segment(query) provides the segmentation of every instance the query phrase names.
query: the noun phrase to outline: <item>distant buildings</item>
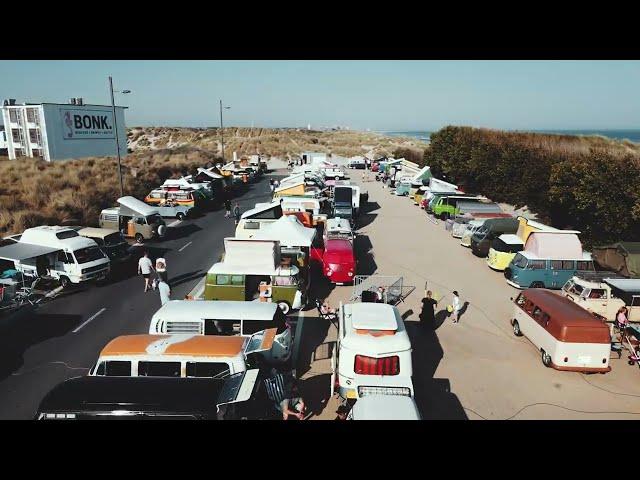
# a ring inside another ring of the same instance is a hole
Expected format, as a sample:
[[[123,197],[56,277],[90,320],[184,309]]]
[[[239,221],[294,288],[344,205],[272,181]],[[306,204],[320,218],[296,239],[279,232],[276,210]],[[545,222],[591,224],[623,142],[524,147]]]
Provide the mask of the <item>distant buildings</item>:
[[[36,157],[48,161],[95,156],[111,156],[117,154],[112,107],[103,105],[87,105],[79,98],[73,98],[68,104],[46,103],[30,103],[16,104],[14,98],[3,101],[2,114],[6,138],[6,146],[9,158],[13,160],[19,157]],[[118,134],[121,155],[127,155],[127,140],[124,113],[125,107],[116,107]],[[0,149],[2,143],[0,137]]]

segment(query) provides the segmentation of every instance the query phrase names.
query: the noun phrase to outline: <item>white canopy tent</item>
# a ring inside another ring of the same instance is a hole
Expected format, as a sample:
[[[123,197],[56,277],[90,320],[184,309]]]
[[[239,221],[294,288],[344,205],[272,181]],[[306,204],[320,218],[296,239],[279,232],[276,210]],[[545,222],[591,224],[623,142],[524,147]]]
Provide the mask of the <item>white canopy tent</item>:
[[[284,216],[272,223],[254,235],[253,240],[278,240],[282,246],[297,247],[310,247],[312,243],[316,233],[315,229],[304,227],[300,221],[294,216]]]

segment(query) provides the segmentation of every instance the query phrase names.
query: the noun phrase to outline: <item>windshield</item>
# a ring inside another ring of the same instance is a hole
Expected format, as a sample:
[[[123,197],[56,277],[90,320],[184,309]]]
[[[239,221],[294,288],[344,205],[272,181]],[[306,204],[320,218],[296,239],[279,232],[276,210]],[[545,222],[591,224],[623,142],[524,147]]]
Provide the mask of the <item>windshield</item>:
[[[524,248],[523,244],[517,243],[513,244],[504,242],[501,238],[496,238],[492,243],[492,248],[497,251],[500,252],[516,253],[523,250]]]
[[[73,254],[78,264],[82,264],[86,263],[91,262],[105,258],[104,254],[101,251],[98,247],[89,247],[74,251]]]
[[[147,224],[152,225],[156,224],[157,223],[161,223],[162,221],[162,217],[158,214],[153,214],[148,216],[147,215],[146,220]]]
[[[517,254],[514,258],[513,262],[514,266],[515,266],[519,268],[525,268],[527,264],[527,258],[520,254]]]

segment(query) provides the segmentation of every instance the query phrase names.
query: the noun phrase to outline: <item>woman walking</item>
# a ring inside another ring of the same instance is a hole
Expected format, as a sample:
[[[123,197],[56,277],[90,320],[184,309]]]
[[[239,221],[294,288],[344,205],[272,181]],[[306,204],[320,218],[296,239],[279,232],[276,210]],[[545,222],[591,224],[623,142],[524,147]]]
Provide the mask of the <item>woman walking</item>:
[[[461,304],[458,292],[457,291],[453,291],[453,310],[452,315],[453,313],[453,318],[452,323],[459,323],[459,313],[461,309]]]

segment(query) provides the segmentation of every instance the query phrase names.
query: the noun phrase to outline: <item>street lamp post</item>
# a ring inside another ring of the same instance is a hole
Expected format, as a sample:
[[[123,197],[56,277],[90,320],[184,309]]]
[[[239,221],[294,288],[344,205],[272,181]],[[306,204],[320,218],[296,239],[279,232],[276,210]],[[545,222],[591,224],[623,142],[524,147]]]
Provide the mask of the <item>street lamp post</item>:
[[[121,158],[120,151],[118,130],[116,112],[114,98],[114,91],[113,89],[112,78],[113,77],[109,76],[109,82],[111,101],[116,143],[118,163],[118,168],[120,188],[120,196],[123,197],[124,193],[122,173],[121,166]],[[131,93],[130,90],[123,90],[115,93],[119,93],[126,94]]]
[[[220,121],[221,137],[222,157],[224,161],[224,142],[223,123],[223,117],[222,113],[223,109],[230,109],[230,107],[228,106],[223,107],[222,103],[221,99],[219,103],[220,105]]]

